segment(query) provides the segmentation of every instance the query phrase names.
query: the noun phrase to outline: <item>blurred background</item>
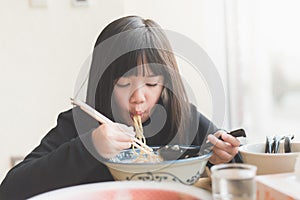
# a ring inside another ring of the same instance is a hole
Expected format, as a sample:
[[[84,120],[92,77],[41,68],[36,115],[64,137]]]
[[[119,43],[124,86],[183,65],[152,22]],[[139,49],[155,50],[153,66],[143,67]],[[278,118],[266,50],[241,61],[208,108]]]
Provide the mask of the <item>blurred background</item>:
[[[297,22],[300,17],[300,2],[296,0],[246,0],[242,1],[234,0],[191,0],[187,1],[171,0],[116,0],[112,1],[96,0],[38,0],[8,1],[0,0],[0,85],[1,97],[0,134],[1,138],[0,149],[0,180],[2,180],[9,169],[38,145],[41,139],[56,123],[56,119],[59,113],[71,108],[69,99],[74,93],[74,87],[77,77],[82,65],[90,54],[97,36],[108,23],[120,17],[128,15],[138,15],[156,20],[163,28],[181,33],[191,39],[203,48],[215,64],[223,83],[226,99],[224,103],[225,111],[224,122],[218,125],[229,130],[242,127],[246,130],[248,137],[246,143],[259,142],[264,142],[267,135],[286,134],[295,133],[295,140],[300,140],[300,68],[299,46],[300,42],[300,27]],[[193,82],[192,86],[201,85],[197,94],[199,110],[209,117],[218,110],[213,110],[209,92],[205,84],[205,76],[201,83]],[[187,63],[177,58],[181,67]]]

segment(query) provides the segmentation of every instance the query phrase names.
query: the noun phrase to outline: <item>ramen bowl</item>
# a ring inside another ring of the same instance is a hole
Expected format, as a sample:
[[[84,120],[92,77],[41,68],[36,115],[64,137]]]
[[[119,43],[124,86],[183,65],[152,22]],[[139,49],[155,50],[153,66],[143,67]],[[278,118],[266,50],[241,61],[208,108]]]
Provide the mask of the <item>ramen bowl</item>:
[[[198,155],[194,157],[190,157],[176,160],[171,160],[155,162],[148,162],[147,159],[149,155],[147,154],[142,154],[140,155],[138,150],[127,149],[121,152],[115,157],[103,163],[107,166],[115,180],[120,181],[128,180],[129,181],[134,181],[138,180],[143,181],[170,182],[178,182],[187,185],[192,185],[200,178],[204,171],[208,160],[212,154],[211,152],[203,155]],[[145,160],[145,162],[137,162],[137,157],[140,160]],[[157,146],[152,149],[156,150]]]
[[[260,175],[268,174],[283,173],[293,172],[296,159],[300,154],[300,142],[292,142],[291,145],[291,152],[289,153],[283,153],[282,143],[280,146],[279,153],[264,153],[266,144],[264,143],[247,144],[240,147],[239,146],[239,151],[242,157],[244,163],[256,165],[257,167],[257,174]]]

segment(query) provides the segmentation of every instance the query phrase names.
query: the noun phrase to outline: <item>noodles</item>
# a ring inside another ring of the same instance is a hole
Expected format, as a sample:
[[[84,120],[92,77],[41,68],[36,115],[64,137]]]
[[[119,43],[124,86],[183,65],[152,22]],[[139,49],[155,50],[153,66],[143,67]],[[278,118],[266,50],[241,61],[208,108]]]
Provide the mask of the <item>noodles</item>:
[[[144,153],[140,152],[136,158],[131,162],[136,163],[154,163],[161,162],[164,160],[161,157],[152,152],[150,153]]]
[[[145,144],[146,144],[146,140],[143,134],[143,129],[141,120],[141,116],[140,115],[136,115],[133,117],[135,132],[136,130],[136,138],[138,139]]]
[[[145,152],[141,150],[140,151],[139,153],[136,152],[133,145],[133,147],[132,148],[134,153],[139,154],[137,158],[136,158],[134,162],[138,163],[151,162],[161,162],[162,160],[162,158],[154,153],[153,152],[149,153]],[[136,133],[136,138],[145,144],[146,144],[146,140],[143,134],[143,129],[142,125],[141,116],[139,115],[134,115],[133,118],[134,126]]]

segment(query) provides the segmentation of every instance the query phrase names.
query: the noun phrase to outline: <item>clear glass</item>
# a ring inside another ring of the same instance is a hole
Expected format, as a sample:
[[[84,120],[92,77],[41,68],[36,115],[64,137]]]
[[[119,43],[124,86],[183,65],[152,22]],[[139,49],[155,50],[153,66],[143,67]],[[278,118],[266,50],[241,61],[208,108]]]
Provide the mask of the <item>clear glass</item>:
[[[213,200],[256,200],[256,184],[255,179],[257,167],[252,165],[247,164],[230,163],[226,164],[215,165],[211,169],[212,184]]]

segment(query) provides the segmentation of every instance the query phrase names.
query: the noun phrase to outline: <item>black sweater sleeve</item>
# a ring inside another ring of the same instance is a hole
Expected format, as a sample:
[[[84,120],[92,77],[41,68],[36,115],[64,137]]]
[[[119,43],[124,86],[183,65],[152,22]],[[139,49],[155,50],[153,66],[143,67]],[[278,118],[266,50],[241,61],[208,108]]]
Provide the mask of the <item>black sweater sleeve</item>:
[[[214,134],[218,129],[216,125],[205,116],[201,113],[197,111],[196,107],[192,105],[191,108],[192,119],[194,119],[195,120],[191,123],[194,124],[197,128],[197,133],[195,138],[194,139],[193,144],[202,146],[206,141],[205,140],[209,134]]]
[[[63,187],[86,183],[101,181],[109,181],[113,179],[106,166],[96,159],[85,147],[83,140],[91,143],[91,131],[86,132],[79,137],[75,127],[72,113],[72,109],[68,111],[60,114],[57,121],[57,126],[50,131],[42,140],[39,146],[34,149],[23,161],[9,171],[2,183],[0,187],[0,199],[24,199],[40,193]]]

